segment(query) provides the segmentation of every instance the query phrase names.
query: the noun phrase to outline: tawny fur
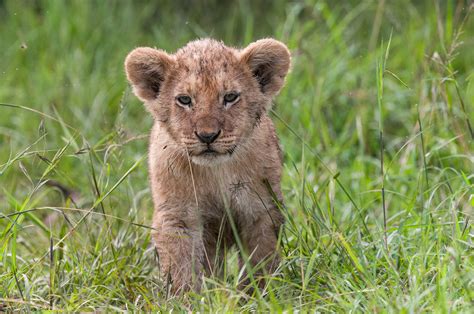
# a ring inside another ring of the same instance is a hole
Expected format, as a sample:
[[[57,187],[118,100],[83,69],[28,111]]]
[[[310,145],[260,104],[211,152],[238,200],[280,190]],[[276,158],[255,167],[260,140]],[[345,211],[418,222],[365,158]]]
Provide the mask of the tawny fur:
[[[276,204],[282,201],[280,182],[282,161],[277,138],[273,124],[268,114],[273,98],[281,89],[290,65],[290,54],[285,45],[273,39],[260,40],[241,50],[227,47],[223,43],[210,39],[192,41],[174,54],[151,48],[137,48],[130,53],[125,62],[126,73],[135,93],[144,103],[153,116],[155,122],[150,136],[149,165],[151,189],[155,208],[153,222],[154,231],[153,238],[159,255],[162,274],[171,278],[173,293],[200,288],[202,274],[212,273],[222,261],[225,248],[235,245],[236,240],[232,224],[252,265],[262,264],[267,272],[272,273],[280,260],[276,251],[279,228],[283,222],[283,217]],[[210,144],[202,143],[196,135],[205,132],[219,134],[216,140]],[[230,105],[225,103],[224,94],[234,92],[240,95],[236,102]],[[186,95],[192,98],[191,106],[183,106],[176,98],[181,95]],[[212,149],[214,153],[203,153],[207,149]]]

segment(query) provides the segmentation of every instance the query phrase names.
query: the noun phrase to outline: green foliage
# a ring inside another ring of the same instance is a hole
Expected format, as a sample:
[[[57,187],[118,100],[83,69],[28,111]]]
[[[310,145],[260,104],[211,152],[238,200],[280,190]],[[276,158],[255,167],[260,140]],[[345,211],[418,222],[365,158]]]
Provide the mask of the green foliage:
[[[291,1],[168,1],[28,1],[0,0],[0,220],[0,311],[11,309],[28,310],[51,309],[72,311],[103,310],[189,310],[205,312],[311,310],[338,312],[469,312],[474,302],[474,232],[472,225],[474,202],[474,82],[474,23],[470,1],[337,1],[321,0]],[[123,59],[135,46],[156,46],[172,52],[190,40],[208,36],[224,40],[229,45],[242,46],[267,35],[286,42],[293,54],[293,68],[272,112],[285,154],[283,188],[287,221],[282,237],[280,276],[273,277],[264,291],[248,297],[236,288],[239,273],[234,252],[230,252],[224,278],[207,278],[202,293],[167,299],[165,284],[159,277],[149,228],[152,211],[146,168],[147,134],[153,121],[136,98],[132,96],[124,76]]]

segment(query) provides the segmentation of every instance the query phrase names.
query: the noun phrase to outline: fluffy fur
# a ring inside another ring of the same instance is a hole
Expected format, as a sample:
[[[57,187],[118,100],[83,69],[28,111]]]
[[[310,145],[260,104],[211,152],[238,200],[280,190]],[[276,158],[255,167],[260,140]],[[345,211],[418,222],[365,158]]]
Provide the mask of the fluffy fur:
[[[151,48],[137,48],[128,55],[125,62],[127,77],[137,97],[141,99],[154,117],[154,125],[150,136],[149,165],[151,189],[155,208],[153,222],[155,230],[153,237],[160,259],[161,272],[171,279],[174,294],[191,289],[199,289],[203,272],[212,273],[222,261],[225,249],[235,244],[236,240],[231,225],[235,226],[243,247],[253,265],[262,264],[262,268],[271,273],[278,264],[278,255],[276,251],[278,232],[284,218],[276,206],[275,199],[282,201],[280,186],[281,168],[281,156],[274,126],[268,115],[273,98],[281,89],[290,65],[290,53],[284,44],[272,39],[261,39],[242,49],[229,48],[220,42],[210,39],[203,39],[189,43],[174,54]],[[198,134],[218,134],[217,139],[211,143],[205,143],[198,139]],[[238,94],[238,99],[232,103],[227,103],[224,96],[229,93]],[[190,97],[190,105],[183,105],[178,98],[183,95]]]

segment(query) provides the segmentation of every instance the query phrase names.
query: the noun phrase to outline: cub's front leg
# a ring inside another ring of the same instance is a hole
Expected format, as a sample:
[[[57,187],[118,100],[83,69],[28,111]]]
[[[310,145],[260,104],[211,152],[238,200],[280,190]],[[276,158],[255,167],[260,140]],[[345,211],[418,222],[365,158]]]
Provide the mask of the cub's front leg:
[[[261,289],[266,282],[259,277],[265,274],[272,274],[276,269],[280,261],[279,253],[277,250],[279,229],[282,224],[284,219],[281,213],[277,210],[270,210],[266,213],[261,215],[257,220],[252,223],[242,227],[241,231],[240,231],[244,249],[250,258],[249,262],[254,269],[256,278]]]
[[[159,256],[160,270],[165,280],[171,277],[171,292],[175,295],[185,291],[193,290],[198,291],[200,288],[204,257],[204,247],[202,239],[202,232],[199,227],[199,224],[182,210],[177,210],[168,205],[157,206],[154,214],[153,223],[154,230],[153,235],[154,242]]]

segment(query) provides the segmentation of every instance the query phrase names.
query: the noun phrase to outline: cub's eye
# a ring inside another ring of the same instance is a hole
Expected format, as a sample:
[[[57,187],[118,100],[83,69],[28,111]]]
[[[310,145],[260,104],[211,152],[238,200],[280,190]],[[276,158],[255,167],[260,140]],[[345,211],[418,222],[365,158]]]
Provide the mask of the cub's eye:
[[[227,104],[225,105],[230,104],[234,102],[237,101],[240,95],[238,93],[234,92],[231,92],[224,95],[224,103]]]
[[[181,96],[176,97],[176,99],[180,105],[185,106],[191,106],[192,101],[190,96],[185,95],[181,95]]]

